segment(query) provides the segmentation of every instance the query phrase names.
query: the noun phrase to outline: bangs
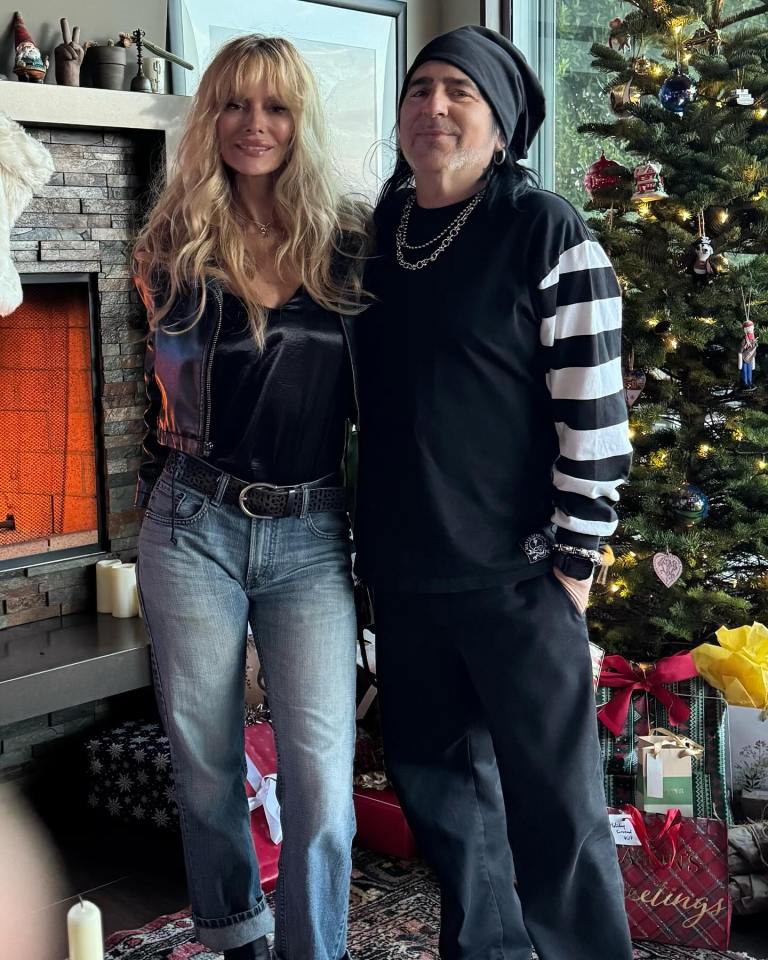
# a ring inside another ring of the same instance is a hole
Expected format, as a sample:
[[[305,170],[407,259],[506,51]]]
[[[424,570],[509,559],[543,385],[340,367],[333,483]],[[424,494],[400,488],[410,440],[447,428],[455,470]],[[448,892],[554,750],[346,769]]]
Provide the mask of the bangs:
[[[223,71],[216,86],[217,100],[221,106],[231,100],[241,100],[250,96],[255,88],[263,82],[274,96],[295,115],[299,112],[303,99],[301,92],[306,85],[293,64],[286,60],[285,54],[264,43],[260,43],[249,51],[250,55],[234,58],[230,62],[229,69]]]

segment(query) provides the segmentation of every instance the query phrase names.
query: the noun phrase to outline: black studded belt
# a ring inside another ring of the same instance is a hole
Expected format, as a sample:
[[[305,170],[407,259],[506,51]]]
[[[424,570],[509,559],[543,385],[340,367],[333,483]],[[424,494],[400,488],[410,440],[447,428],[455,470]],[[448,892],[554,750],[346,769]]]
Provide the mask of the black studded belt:
[[[347,491],[340,483],[340,475],[335,473],[311,482],[287,486],[249,482],[225,473],[197,458],[173,450],[169,455],[168,468],[176,479],[211,497],[216,496],[222,482],[227,482],[221,501],[238,505],[244,514],[253,518],[297,517],[314,512],[347,511]]]

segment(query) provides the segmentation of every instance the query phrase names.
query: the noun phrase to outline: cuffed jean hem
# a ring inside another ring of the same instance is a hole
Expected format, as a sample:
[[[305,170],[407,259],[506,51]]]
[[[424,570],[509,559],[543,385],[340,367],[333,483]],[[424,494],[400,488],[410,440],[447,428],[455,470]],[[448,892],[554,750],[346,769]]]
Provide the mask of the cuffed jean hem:
[[[339,960],[352,960],[352,957],[347,948],[343,954]],[[282,955],[275,951],[273,951],[273,960],[283,960]]]
[[[219,951],[230,949],[249,943],[274,932],[274,919],[265,897],[260,902],[249,910],[223,918],[205,919],[192,915],[198,941],[204,945]]]

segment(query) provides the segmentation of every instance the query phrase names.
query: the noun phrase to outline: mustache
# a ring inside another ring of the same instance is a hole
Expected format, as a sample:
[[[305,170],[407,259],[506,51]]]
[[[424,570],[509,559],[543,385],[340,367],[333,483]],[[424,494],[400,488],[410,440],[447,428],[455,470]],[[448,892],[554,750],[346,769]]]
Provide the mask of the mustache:
[[[451,125],[443,124],[429,123],[427,124],[421,124],[414,128],[414,133],[442,133],[450,135],[454,135],[459,133],[458,129]]]

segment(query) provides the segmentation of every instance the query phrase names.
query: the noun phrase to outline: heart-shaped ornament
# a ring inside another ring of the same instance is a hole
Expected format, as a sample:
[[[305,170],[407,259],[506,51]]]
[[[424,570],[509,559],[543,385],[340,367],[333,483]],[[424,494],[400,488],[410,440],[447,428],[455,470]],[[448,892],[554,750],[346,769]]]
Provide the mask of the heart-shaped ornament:
[[[641,395],[646,385],[646,376],[645,372],[639,369],[627,370],[623,372],[623,380],[625,399],[628,408],[631,408]]]
[[[683,571],[683,564],[679,557],[668,552],[655,554],[652,561],[654,571],[664,585],[669,588],[678,580]]]

